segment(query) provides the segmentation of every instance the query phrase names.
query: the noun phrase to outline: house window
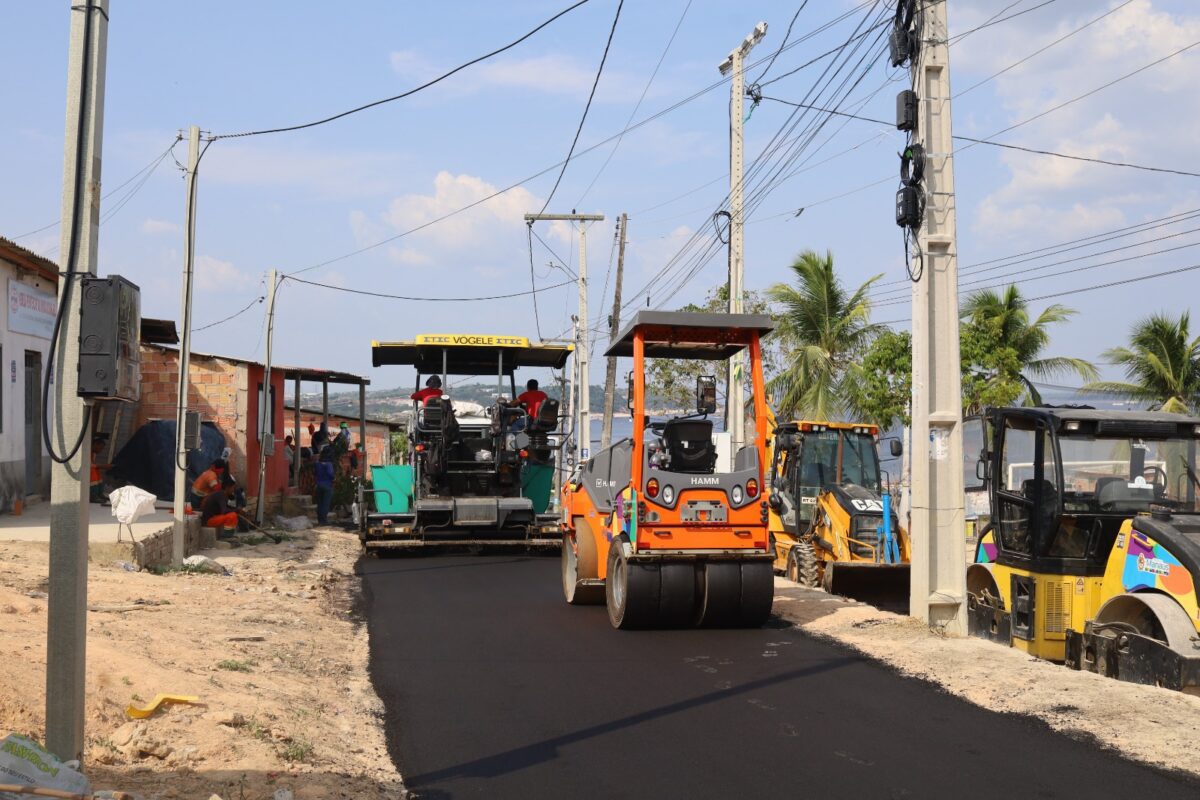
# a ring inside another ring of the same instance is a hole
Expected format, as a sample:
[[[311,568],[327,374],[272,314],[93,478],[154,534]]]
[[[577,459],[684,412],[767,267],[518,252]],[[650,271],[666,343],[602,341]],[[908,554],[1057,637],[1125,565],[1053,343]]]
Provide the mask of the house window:
[[[276,431],[276,418],[275,389],[274,385],[270,386],[269,399],[264,399],[263,383],[258,383],[259,405],[259,409],[254,421],[254,424],[257,429],[261,418],[263,403],[268,402],[268,406],[267,431],[272,432]],[[262,430],[257,430],[257,441],[262,441]]]

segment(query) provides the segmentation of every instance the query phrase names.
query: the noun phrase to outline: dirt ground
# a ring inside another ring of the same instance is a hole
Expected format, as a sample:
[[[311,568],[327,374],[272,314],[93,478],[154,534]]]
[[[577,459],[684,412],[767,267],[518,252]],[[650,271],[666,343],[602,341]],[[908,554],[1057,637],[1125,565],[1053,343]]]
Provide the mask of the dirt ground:
[[[907,674],[936,683],[954,694],[987,709],[1032,716],[1065,733],[1090,739],[1133,760],[1200,776],[1200,749],[1195,748],[1195,736],[1200,727],[1200,697],[1163,689],[1126,683],[1036,659],[1017,650],[975,638],[950,638],[936,633],[917,620],[795,585],[782,578],[776,578],[775,612],[804,631],[839,642]]]
[[[367,631],[352,614],[358,586],[352,570],[360,545],[352,534],[325,529],[298,534],[287,542],[208,551],[231,575],[128,572],[94,547],[90,564],[85,769],[95,790],[116,789],[151,798],[206,798],[215,793],[225,800],[272,798],[279,789],[291,789],[295,798],[390,798],[406,796],[387,753],[382,727],[382,706],[369,681]],[[13,731],[43,740],[46,629],[47,545],[0,541],[0,721],[0,736]],[[147,720],[133,721],[124,713],[128,704],[147,704],[159,693],[198,696],[198,705],[170,705]]]

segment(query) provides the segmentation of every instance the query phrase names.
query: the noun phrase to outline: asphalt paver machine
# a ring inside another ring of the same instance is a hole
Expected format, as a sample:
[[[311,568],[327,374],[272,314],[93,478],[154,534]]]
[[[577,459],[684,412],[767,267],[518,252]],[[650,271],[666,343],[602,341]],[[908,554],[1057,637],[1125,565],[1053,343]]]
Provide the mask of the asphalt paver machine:
[[[418,390],[429,375],[440,375],[443,387],[449,387],[451,376],[496,376],[497,386],[490,407],[454,402],[452,389],[425,401],[413,401],[409,430],[409,464],[371,467],[372,486],[360,488],[360,535],[367,549],[410,549],[438,545],[492,545],[559,546],[560,520],[551,503],[559,444],[560,402],[548,397],[532,415],[512,403],[517,396],[515,371],[541,368],[561,370],[574,349],[569,345],[532,344],[527,338],[509,335],[421,335],[412,341],[372,342],[373,366],[401,365],[415,367]]]
[[[769,429],[759,340],[773,328],[766,315],[640,311],[610,346],[606,355],[633,358],[629,397],[633,423],[632,436],[603,449],[579,466],[561,491],[565,530],[562,542],[562,582],[567,603],[606,603],[610,623],[618,629],[701,626],[756,627],[770,616],[773,598],[773,578],[764,491]],[[716,384],[712,376],[698,378],[696,411],[649,423],[645,374],[647,358],[722,361],[739,352],[748,351],[753,391],[753,438],[732,453],[732,464],[719,464],[710,415],[717,411]]]
[[[797,583],[877,604],[907,607],[910,581],[909,539],[885,490],[878,451],[879,429],[872,424],[800,420],[777,425],[774,434],[769,503],[771,510],[769,520],[775,548],[775,568]],[[891,440],[893,455],[900,455],[900,441]]]
[[[1106,411],[1074,407],[996,408],[987,412],[992,439],[980,456],[979,473],[987,481],[992,511],[991,524],[983,532],[967,576],[969,629],[972,634],[1005,643],[1038,657],[1125,680],[1198,693],[1200,689],[1200,616],[1195,582],[1200,578],[1200,518],[1197,449],[1200,444],[1200,419],[1162,412]]]

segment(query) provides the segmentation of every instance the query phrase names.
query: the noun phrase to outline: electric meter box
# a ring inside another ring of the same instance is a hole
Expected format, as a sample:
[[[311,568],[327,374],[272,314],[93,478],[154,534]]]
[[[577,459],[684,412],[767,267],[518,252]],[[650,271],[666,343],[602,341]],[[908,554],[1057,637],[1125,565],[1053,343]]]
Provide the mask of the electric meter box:
[[[95,400],[114,400],[138,402],[140,394],[140,288],[121,276],[98,277],[88,276],[82,279],[78,288],[81,294],[80,322],[78,396]]]

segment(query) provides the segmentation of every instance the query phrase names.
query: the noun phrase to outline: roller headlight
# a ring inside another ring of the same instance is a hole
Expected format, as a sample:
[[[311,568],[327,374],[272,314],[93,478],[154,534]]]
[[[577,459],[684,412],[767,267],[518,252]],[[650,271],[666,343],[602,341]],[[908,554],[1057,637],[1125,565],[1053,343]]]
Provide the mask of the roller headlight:
[[[669,485],[662,488],[661,497],[664,504],[669,505],[673,505],[675,498],[675,491],[673,487]]]
[[[744,501],[744,493],[742,487],[739,485],[735,485],[731,491],[731,497],[734,504],[739,505]]]

